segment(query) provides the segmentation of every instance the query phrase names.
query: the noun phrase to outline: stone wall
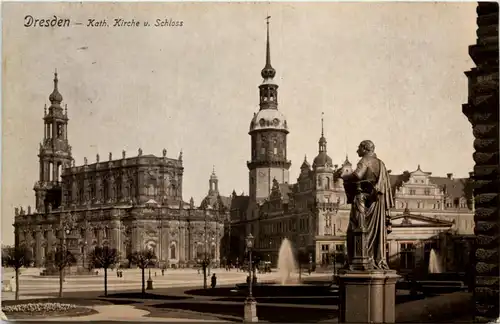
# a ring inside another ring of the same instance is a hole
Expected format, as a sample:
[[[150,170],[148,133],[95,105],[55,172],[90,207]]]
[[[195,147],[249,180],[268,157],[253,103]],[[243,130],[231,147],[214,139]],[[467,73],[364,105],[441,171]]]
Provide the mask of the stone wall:
[[[469,95],[467,104],[463,104],[463,112],[468,118],[472,125],[475,151],[473,155],[475,163],[473,178],[474,182],[474,193],[476,206],[475,215],[475,285],[474,289],[475,317],[475,322],[495,322],[499,317],[499,246],[499,207],[499,115],[498,88],[499,84],[498,55],[498,4],[491,2],[480,2],[477,7],[477,43],[469,47],[469,53],[477,67],[465,73],[469,80]]]

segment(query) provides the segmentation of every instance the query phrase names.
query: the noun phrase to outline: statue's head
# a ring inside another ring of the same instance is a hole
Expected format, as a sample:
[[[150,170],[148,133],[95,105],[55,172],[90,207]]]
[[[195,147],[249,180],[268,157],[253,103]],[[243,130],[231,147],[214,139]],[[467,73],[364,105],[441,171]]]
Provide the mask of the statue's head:
[[[357,152],[360,157],[361,157],[369,153],[374,153],[375,147],[374,143],[370,140],[363,140],[359,145]]]

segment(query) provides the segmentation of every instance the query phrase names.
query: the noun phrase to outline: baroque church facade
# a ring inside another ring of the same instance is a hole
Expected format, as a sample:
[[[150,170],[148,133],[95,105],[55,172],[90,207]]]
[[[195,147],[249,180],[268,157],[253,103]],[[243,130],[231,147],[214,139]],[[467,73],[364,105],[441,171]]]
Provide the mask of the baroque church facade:
[[[346,157],[343,163],[335,164],[327,152],[327,143],[322,122],[321,134],[318,143],[318,154],[310,164],[305,157],[295,184],[289,182],[289,170],[292,161],[287,160],[287,135],[290,131],[283,113],[278,110],[278,86],[274,80],[276,72],[271,63],[269,32],[269,23],[267,29],[266,62],[261,74],[263,81],[259,88],[260,109],[251,119],[249,133],[251,140],[251,159],[247,164],[249,171],[249,195],[237,195],[233,192],[230,209],[231,221],[228,232],[232,250],[226,250],[229,259],[243,259],[245,252],[245,238],[250,232],[255,238],[255,249],[262,259],[276,265],[282,240],[288,237],[296,251],[300,252],[318,267],[332,265],[332,254],[344,253],[346,232],[349,220],[350,209],[341,179],[335,175],[340,168],[342,173],[351,172],[355,168]],[[388,237],[388,258],[392,268],[402,271],[412,271],[417,268],[426,270],[432,248],[438,253],[443,270],[466,271],[463,267],[468,261],[474,227],[473,213],[474,205],[470,179],[455,179],[451,173],[444,177],[433,177],[430,172],[425,172],[418,166],[416,170],[398,175],[390,174],[396,207],[391,211],[392,221],[392,232]]]
[[[95,163],[89,163],[85,157],[83,165],[76,167],[68,137],[68,120],[67,108],[61,105],[63,98],[58,89],[57,71],[54,78],[54,91],[49,95],[50,107],[44,111],[44,136],[39,149],[39,177],[34,186],[36,203],[34,209],[15,208],[15,243],[27,245],[32,251],[36,266],[44,267],[47,254],[63,244],[77,257],[78,265],[85,266],[85,255],[96,246],[111,246],[119,251],[123,260],[132,252],[147,249],[155,250],[159,266],[176,267],[193,266],[207,255],[214,264],[220,264],[221,242],[228,219],[228,201],[223,201],[218,192],[218,180],[214,172],[209,180],[210,190],[201,207],[195,207],[193,199],[186,203],[182,196],[183,169],[182,153],[176,158],[169,158],[165,149],[160,157],[143,154],[140,148],[136,156],[127,157],[125,150],[118,159],[109,154],[109,159],[103,162],[97,154]]]

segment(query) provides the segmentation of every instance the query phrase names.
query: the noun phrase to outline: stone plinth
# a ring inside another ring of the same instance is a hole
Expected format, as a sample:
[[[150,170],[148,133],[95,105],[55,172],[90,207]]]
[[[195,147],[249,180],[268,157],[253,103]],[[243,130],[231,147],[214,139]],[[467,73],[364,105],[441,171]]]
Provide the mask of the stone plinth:
[[[244,321],[245,323],[252,322],[258,322],[257,311],[257,305],[256,301],[252,298],[247,298],[244,303]]]
[[[382,270],[360,271],[352,270],[341,270],[338,276],[339,290],[340,296],[339,303],[339,323],[395,323],[395,312],[396,282],[400,276],[395,271],[391,270],[384,271]]]

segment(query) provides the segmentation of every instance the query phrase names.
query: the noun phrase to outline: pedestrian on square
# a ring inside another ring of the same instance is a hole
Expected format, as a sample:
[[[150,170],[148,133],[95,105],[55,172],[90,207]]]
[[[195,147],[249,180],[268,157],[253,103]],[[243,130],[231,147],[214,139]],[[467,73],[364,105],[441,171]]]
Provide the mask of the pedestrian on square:
[[[217,281],[216,275],[214,272],[211,278],[211,285],[212,289],[216,287]]]

